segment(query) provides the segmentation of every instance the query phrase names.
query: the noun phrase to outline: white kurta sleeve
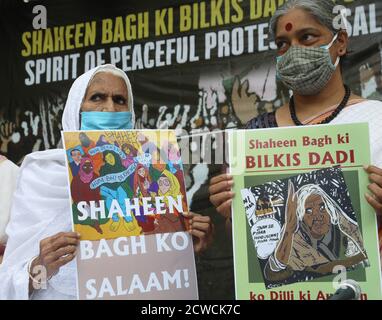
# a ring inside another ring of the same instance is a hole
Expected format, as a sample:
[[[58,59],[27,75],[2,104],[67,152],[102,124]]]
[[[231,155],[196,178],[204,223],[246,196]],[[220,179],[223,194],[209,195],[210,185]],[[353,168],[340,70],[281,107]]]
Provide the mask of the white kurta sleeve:
[[[11,206],[11,201],[14,191],[16,187],[16,182],[19,170],[19,167],[12,163],[12,162],[8,160],[0,161],[0,215],[0,244],[5,244],[7,239],[5,232],[6,227],[8,223],[10,214]]]

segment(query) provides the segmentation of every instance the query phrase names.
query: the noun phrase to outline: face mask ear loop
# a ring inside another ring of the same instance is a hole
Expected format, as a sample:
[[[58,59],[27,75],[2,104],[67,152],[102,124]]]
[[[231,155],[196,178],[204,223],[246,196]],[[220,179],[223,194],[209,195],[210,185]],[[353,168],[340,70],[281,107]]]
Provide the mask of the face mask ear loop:
[[[327,49],[325,50],[329,50],[337,39],[338,39],[338,33],[336,33],[336,34],[333,38],[331,42],[327,45],[321,48]],[[340,57],[338,56],[335,63],[334,62],[334,67],[337,68],[339,64],[340,60]]]
[[[337,68],[340,62],[340,56],[338,56],[334,65],[335,67],[336,68]]]
[[[338,37],[338,32],[333,38],[331,42],[327,45],[322,47],[323,48],[327,50],[329,50],[337,39]]]

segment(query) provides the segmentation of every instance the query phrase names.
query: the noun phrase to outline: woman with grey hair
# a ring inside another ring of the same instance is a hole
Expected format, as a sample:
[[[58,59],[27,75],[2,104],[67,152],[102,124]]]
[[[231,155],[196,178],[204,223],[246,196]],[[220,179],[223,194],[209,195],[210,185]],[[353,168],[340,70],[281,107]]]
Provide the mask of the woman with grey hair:
[[[274,253],[270,256],[265,271],[265,276],[270,280],[279,280],[289,277],[296,271],[309,271],[320,274],[331,273],[334,265],[340,264],[349,267],[354,266],[362,262],[368,263],[360,232],[357,223],[348,216],[340,207],[320,186],[313,184],[304,185],[295,193],[293,183],[289,181],[288,193],[285,222],[280,235],[280,239]],[[342,243],[346,243],[346,249],[342,252]]]
[[[365,169],[369,175],[371,183],[368,187],[371,193],[364,194],[366,199],[380,217],[382,213],[382,143],[382,102],[378,101],[367,100],[352,93],[349,87],[344,83],[341,69],[339,65],[346,55],[349,41],[347,31],[336,26],[334,22],[338,21],[338,15],[335,10],[335,3],[330,0],[290,0],[277,10],[271,20],[271,33],[277,46],[276,69],[278,78],[288,87],[293,94],[288,103],[279,108],[274,112],[264,114],[248,122],[246,129],[268,128],[323,124],[339,124],[365,122],[369,123],[372,158],[372,164]],[[210,179],[210,201],[227,220],[227,224],[230,225],[231,205],[234,194],[230,191],[234,178],[226,173]]]

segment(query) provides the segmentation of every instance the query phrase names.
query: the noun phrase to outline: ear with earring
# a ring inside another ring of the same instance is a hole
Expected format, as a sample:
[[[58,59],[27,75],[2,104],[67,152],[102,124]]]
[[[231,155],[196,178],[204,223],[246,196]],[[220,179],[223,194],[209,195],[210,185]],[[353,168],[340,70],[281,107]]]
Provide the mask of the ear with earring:
[[[342,57],[343,56],[346,54],[346,49],[345,48],[341,48],[339,51],[339,53]]]

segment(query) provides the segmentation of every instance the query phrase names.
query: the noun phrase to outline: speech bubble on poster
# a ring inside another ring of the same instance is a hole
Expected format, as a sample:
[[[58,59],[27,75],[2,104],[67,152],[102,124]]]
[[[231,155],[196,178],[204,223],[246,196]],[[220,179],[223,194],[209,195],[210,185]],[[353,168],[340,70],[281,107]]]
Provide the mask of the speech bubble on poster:
[[[279,240],[281,228],[280,223],[275,219],[271,218],[259,219],[252,227],[251,232],[252,238],[259,258],[264,259],[268,258],[272,254],[276,248],[277,244]]]

